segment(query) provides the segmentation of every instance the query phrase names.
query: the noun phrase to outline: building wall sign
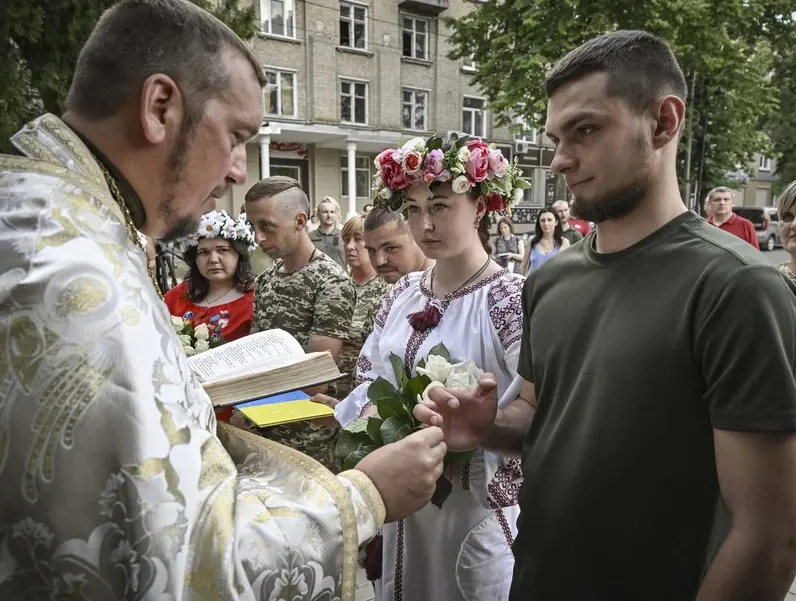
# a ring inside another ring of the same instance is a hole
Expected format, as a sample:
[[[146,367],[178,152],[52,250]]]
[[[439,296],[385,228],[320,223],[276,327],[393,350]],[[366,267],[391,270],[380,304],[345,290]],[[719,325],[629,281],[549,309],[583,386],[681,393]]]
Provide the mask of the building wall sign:
[[[308,159],[308,153],[307,146],[303,144],[288,142],[271,142],[269,148],[271,156],[276,158]]]

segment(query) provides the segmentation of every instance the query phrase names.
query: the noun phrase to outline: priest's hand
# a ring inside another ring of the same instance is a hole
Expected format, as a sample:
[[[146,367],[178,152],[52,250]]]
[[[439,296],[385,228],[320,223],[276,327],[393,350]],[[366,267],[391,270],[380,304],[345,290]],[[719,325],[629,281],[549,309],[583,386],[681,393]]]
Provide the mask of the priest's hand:
[[[443,441],[443,431],[438,427],[429,427],[416,432],[397,442],[378,448],[360,461],[355,468],[368,476],[380,493],[386,508],[386,522],[397,521],[413,513],[425,505],[431,498],[436,488],[436,483],[443,470],[443,460],[448,448]]]
[[[427,393],[428,399],[416,405],[413,412],[416,419],[427,425],[441,427],[444,431],[446,443],[451,451],[464,451],[476,448],[482,445],[493,427],[496,418],[498,401],[496,380],[492,374],[487,373],[482,375],[476,388],[468,390],[453,390],[438,386],[429,389]]]

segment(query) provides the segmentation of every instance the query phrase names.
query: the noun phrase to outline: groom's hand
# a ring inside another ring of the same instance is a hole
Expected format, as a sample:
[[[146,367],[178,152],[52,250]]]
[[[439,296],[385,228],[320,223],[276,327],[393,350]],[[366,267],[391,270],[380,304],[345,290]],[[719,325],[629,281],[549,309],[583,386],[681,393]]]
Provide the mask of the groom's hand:
[[[418,404],[414,409],[414,417],[426,425],[441,427],[445,434],[445,439],[451,451],[462,451],[476,448],[484,442],[495,422],[498,401],[496,380],[492,374],[487,373],[482,376],[477,387],[470,390],[451,390],[439,386],[431,388],[427,394],[429,400]]]

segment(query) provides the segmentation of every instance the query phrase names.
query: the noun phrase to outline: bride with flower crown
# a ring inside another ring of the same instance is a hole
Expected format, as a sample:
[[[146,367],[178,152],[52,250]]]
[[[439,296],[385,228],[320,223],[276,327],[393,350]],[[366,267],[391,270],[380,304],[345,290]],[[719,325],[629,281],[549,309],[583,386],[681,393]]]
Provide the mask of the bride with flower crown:
[[[434,136],[428,142],[416,137],[399,149],[387,149],[377,157],[375,188],[378,204],[393,210],[405,210],[412,234],[426,255],[437,262],[430,270],[405,275],[387,294],[357,363],[357,388],[335,407],[335,417],[344,426],[360,416],[375,415],[376,409],[367,399],[368,384],[380,376],[396,384],[390,361],[391,353],[402,358],[405,370],[414,375],[418,362],[442,342],[456,361],[472,361],[481,369],[494,375],[504,404],[514,399],[508,388],[516,374],[522,330],[521,277],[502,268],[490,259],[489,238],[490,214],[507,211],[526,187],[516,166],[509,164],[500,151],[478,139],[463,138],[452,144]],[[384,526],[381,579],[375,583],[377,598],[383,601],[499,601],[507,599],[513,568],[511,545],[516,532],[517,498],[522,478],[519,462],[479,450],[469,463],[447,469],[454,489],[440,509],[430,504],[405,520]]]

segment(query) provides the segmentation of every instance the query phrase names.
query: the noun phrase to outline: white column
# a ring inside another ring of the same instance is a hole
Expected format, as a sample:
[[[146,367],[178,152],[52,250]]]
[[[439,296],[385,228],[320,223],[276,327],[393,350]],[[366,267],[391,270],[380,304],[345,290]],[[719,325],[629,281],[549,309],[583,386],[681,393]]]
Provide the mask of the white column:
[[[260,179],[264,179],[270,177],[270,144],[271,142],[270,135],[262,135],[259,139],[260,161]]]
[[[347,218],[351,218],[357,214],[356,205],[356,143],[348,141],[346,145],[347,153],[347,166],[348,188],[348,211]]]

